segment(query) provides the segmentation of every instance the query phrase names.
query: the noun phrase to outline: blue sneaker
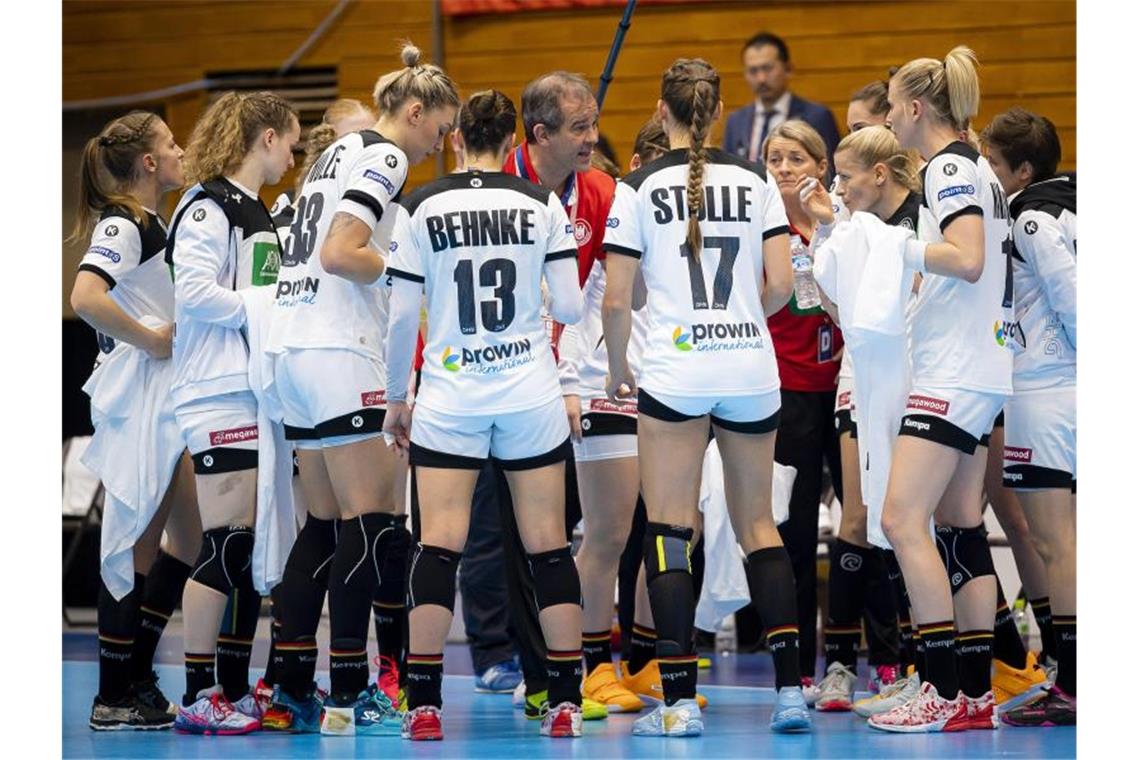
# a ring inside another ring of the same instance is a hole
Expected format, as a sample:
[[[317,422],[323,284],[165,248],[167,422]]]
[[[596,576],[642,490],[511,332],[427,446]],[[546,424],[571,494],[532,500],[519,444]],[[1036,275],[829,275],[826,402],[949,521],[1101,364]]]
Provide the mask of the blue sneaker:
[[[776,702],[774,706],[770,724],[771,731],[782,732],[805,731],[811,728],[810,714],[801,687],[784,687],[778,689]]]
[[[278,684],[274,691],[271,703],[262,718],[262,729],[269,731],[282,731],[296,733],[316,733],[320,731],[322,703],[315,693],[306,700],[297,700],[290,695],[282,691]]]
[[[513,659],[493,665],[480,673],[475,680],[475,692],[480,693],[512,693],[522,681],[523,675],[517,662]]]
[[[385,694],[377,688],[375,684],[371,684],[367,690],[361,692],[355,701],[346,705],[336,705],[331,697],[325,702],[321,719],[320,734],[325,735],[349,736],[360,735],[400,736],[403,717]]]

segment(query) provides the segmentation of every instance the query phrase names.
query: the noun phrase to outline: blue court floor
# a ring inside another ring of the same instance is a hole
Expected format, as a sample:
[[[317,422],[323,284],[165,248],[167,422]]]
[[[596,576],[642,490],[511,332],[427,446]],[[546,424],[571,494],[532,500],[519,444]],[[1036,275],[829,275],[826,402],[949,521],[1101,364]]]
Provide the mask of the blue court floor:
[[[446,675],[443,683],[445,740],[440,743],[410,743],[395,737],[340,738],[262,733],[239,737],[202,737],[163,732],[92,732],[87,726],[92,697],[97,687],[98,667],[80,636],[65,635],[63,675],[63,758],[254,758],[399,757],[403,758],[514,757],[579,757],[584,758],[643,757],[710,758],[717,757],[903,758],[1076,757],[1076,731],[1071,728],[1031,729],[1002,728],[996,731],[940,735],[898,735],[877,733],[851,714],[813,714],[813,732],[802,735],[773,735],[767,728],[774,695],[773,689],[711,684],[769,670],[768,655],[740,655],[716,659],[713,672],[702,670],[700,690],[709,698],[704,736],[686,739],[634,738],[629,731],[634,715],[613,715],[603,721],[587,722],[581,740],[552,740],[538,735],[538,722],[525,720],[521,711],[512,709],[510,695],[475,695],[470,675]],[[180,693],[184,685],[182,668],[171,664],[158,666],[162,686],[168,697]],[[448,647],[448,660],[464,659],[463,647]]]

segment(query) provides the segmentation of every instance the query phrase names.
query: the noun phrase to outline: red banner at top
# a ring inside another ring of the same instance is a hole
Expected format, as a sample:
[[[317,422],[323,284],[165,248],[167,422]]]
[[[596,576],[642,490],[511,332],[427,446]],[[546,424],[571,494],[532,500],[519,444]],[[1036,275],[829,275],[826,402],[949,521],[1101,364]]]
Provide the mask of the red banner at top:
[[[587,9],[609,7],[624,7],[628,0],[441,0],[441,10],[444,15],[453,16],[540,11]],[[691,3],[695,0],[638,0],[638,6]]]

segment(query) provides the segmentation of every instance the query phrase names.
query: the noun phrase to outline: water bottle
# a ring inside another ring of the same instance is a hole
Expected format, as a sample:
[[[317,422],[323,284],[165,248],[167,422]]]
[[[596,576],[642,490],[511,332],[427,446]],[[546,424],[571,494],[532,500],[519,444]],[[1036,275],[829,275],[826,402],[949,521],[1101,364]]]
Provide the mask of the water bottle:
[[[812,271],[812,258],[808,249],[803,244],[799,236],[792,234],[791,239],[791,250],[794,275],[794,293],[797,307],[802,310],[806,310],[818,307],[822,304],[819,293]]]
[[[718,656],[724,656],[735,654],[737,650],[737,639],[735,625],[735,614],[728,614],[721,622],[716,632],[715,639],[715,648]]]
[[[1026,608],[1026,599],[1023,597],[1015,600],[1013,610],[1013,618],[1019,634],[1024,645],[1028,648],[1030,635],[1029,622],[1029,617]]]

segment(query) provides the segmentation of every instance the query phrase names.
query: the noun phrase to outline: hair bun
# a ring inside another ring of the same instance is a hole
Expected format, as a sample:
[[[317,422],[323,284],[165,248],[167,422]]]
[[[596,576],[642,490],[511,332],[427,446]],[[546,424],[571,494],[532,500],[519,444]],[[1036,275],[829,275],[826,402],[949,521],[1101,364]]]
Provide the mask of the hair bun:
[[[401,50],[401,59],[406,67],[413,68],[419,65],[422,57],[421,50],[409,41],[405,42]]]

